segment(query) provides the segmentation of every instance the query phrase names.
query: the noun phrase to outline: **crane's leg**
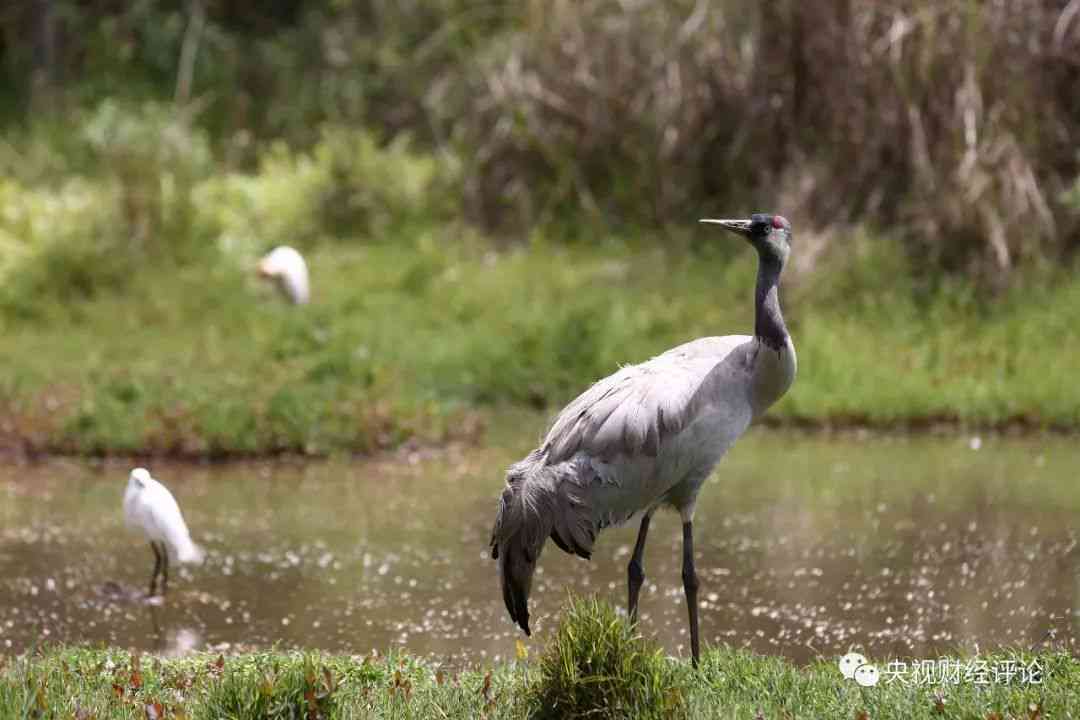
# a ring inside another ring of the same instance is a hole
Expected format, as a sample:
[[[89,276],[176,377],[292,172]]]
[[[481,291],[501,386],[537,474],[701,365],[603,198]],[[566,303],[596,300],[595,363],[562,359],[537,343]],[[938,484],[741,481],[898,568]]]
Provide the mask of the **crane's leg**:
[[[693,538],[692,521],[686,521],[683,525],[683,562],[682,575],[688,610],[691,639],[692,662],[694,667],[698,667],[699,657],[699,634],[697,594],[699,583],[694,564]]]
[[[167,547],[163,541],[161,544],[161,555],[163,560],[162,597],[167,593],[169,564],[168,553]]]
[[[637,623],[639,592],[645,578],[643,567],[643,554],[651,518],[651,514],[647,513],[642,518],[639,531],[632,556],[628,566],[628,612],[631,624]]]
[[[150,583],[148,596],[153,597],[156,592],[156,583],[158,575],[161,570],[162,559],[157,546],[155,542],[151,540],[150,544],[155,556],[155,563]]]

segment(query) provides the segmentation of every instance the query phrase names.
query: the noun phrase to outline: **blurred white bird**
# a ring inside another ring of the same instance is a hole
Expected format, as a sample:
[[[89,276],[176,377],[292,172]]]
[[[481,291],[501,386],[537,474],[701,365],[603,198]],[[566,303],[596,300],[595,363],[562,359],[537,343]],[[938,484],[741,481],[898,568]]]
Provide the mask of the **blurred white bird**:
[[[260,260],[258,264],[258,275],[273,280],[293,304],[307,304],[310,297],[308,268],[302,255],[292,247],[286,246],[278,246]]]
[[[176,500],[166,487],[151,477],[149,471],[143,468],[136,468],[131,471],[124,497],[123,506],[126,525],[133,530],[141,531],[150,542],[155,558],[155,564],[150,583],[149,596],[155,596],[157,576],[162,575],[162,596],[167,592],[169,557],[182,563],[201,563],[204,556],[203,550],[193,542]]]

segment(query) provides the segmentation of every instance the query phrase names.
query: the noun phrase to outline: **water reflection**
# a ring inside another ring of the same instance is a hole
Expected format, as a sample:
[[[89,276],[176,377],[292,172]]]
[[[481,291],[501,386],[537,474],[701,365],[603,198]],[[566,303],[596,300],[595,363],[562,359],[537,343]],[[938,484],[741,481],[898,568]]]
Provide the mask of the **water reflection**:
[[[147,603],[146,612],[150,622],[151,634],[154,639],[154,651],[158,654],[165,657],[182,657],[201,648],[203,641],[202,633],[195,627],[180,625],[173,625],[167,609],[156,603]]]
[[[123,530],[120,507],[127,467],[65,461],[0,469],[0,650],[24,648],[36,639],[101,642],[169,654],[264,647],[314,647],[358,653],[404,646],[416,653],[473,659],[513,654],[517,634],[502,609],[494,565],[484,552],[504,469],[525,449],[452,451],[434,457],[347,463],[260,463],[223,466],[155,465],[153,471],[179,499],[195,539],[209,551],[203,567],[177,567],[164,605],[145,604],[145,545]],[[925,657],[937,650],[1034,644],[1054,630],[1057,642],[1074,645],[1078,560],[1075,524],[1080,498],[1072,480],[1080,469],[1080,451],[1065,440],[1020,441],[952,439],[823,440],[757,432],[740,443],[703,490],[697,518],[703,638],[803,659],[850,649]],[[621,606],[625,601],[625,572],[635,528],[603,533],[591,564],[547,547],[536,576],[534,599],[538,644],[553,626],[567,591],[596,592]],[[646,556],[641,611],[644,631],[655,633],[671,653],[686,654],[688,641],[680,576],[681,535],[676,515],[657,515]]]

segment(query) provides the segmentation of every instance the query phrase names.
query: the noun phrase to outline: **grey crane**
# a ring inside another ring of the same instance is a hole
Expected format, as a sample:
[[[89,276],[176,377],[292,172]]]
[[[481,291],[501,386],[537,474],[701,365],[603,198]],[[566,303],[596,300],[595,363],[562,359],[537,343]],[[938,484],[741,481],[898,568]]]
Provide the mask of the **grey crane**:
[[[528,601],[535,567],[548,536],[562,551],[589,559],[598,531],[640,518],[640,527],[628,569],[628,610],[631,622],[636,622],[639,591],[645,578],[642,559],[651,518],[658,507],[671,506],[680,513],[683,525],[683,581],[688,610],[693,664],[699,663],[699,639],[697,593],[699,584],[694,564],[693,519],[698,490],[726,451],[746,429],[788,390],[796,375],[796,351],[781,315],[778,293],[779,278],[790,251],[791,224],[781,215],[756,214],[747,220],[704,220],[745,238],[758,252],[754,334],[701,338],[678,346],[643,363],[625,367],[592,385],[558,414],[541,445],[509,469],[490,543],[491,556],[498,561],[504,602],[512,620],[530,635]]]

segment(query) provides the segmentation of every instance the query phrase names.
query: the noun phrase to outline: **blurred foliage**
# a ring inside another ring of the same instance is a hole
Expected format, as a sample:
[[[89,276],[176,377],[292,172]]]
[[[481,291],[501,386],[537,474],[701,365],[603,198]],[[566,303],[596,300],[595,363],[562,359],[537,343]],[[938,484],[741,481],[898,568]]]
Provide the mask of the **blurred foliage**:
[[[13,120],[28,118],[30,110],[58,110],[70,105],[95,104],[103,97],[169,98],[189,107],[233,157],[254,161],[252,139],[284,138],[300,145],[315,142],[322,123],[365,122],[391,137],[403,130],[434,134],[430,109],[446,78],[460,74],[462,67],[503,25],[512,5],[468,0],[322,0],[249,3],[244,0],[188,0],[182,4],[148,0],[127,3],[36,0],[0,9],[0,66]]]
[[[232,173],[219,175],[198,189],[197,196],[206,216],[200,221],[216,225],[226,249],[258,249],[286,243],[302,248],[314,246],[317,242],[358,236],[374,240],[409,234],[418,227],[452,219],[455,173],[450,163],[439,163],[431,156],[414,153],[403,134],[382,148],[369,133],[337,127],[324,127],[316,145],[307,153],[294,153],[281,141],[272,145],[262,160],[257,174]]]
[[[0,319],[13,369],[0,378],[1,430],[31,449],[203,453],[376,449],[414,438],[471,435],[459,409],[472,403],[552,406],[623,362],[640,361],[687,338],[751,327],[751,255],[687,225],[698,214],[782,208],[797,227],[784,298],[803,364],[798,384],[773,414],[789,421],[886,424],[950,422],[1074,427],[1080,420],[1067,366],[1042,351],[1047,338],[1074,343],[1065,321],[1080,304],[1080,285],[1068,277],[1080,236],[1080,13],[1052,0],[1012,3],[695,0],[516,0],[328,0],[282,3],[35,0],[0,8]],[[313,262],[314,305],[283,315],[250,276],[256,256],[277,244],[297,245]]]
[[[984,3],[901,0],[873,3],[827,0],[750,3],[737,0],[622,3],[611,0],[526,4],[519,24],[472,78],[476,100],[462,106],[461,133],[475,163],[466,191],[474,212],[491,223],[524,224],[579,208],[602,218],[662,224],[699,213],[702,207],[778,208],[821,227],[854,220],[903,231],[895,234],[922,263],[992,281],[1033,257],[1055,257],[1078,244],[1077,222],[1056,205],[1055,195],[1077,175],[1080,121],[1080,20],[1060,2]]]
[[[266,160],[261,146],[279,139],[298,149],[326,141],[323,125],[366,125],[379,145],[407,131],[444,160],[451,151],[465,163],[458,195],[471,219],[499,235],[523,237],[531,227],[555,222],[563,235],[590,235],[593,227],[662,226],[713,208],[783,209],[805,227],[865,221],[886,229],[919,261],[999,287],[1017,265],[1066,255],[1080,245],[1080,222],[1059,200],[1080,172],[1080,14],[1065,0],[994,2],[903,0],[869,3],[835,0],[617,2],[613,0],[407,0],[337,0],[253,4],[232,0],[114,3],[38,0],[0,10],[0,65],[10,121],[34,124],[100,103],[100,98],[175,100],[180,114],[205,130],[226,163],[251,168]],[[350,223],[357,208],[346,203],[340,221]]]
[[[211,171],[211,154],[204,134],[182,122],[171,113],[153,104],[126,108],[108,100],[80,117],[73,136],[65,141],[75,158],[82,158],[93,173],[77,172],[73,162],[59,182],[18,180],[18,171],[0,182],[0,239],[12,251],[0,265],[0,275],[5,281],[0,303],[29,315],[43,296],[70,301],[89,298],[99,291],[126,289],[132,276],[147,262],[181,263],[201,256],[206,238],[193,231],[194,208],[192,188]],[[10,150],[5,164],[17,169],[21,157]]]
[[[70,158],[51,161],[63,171],[47,178],[18,171],[23,154],[48,155],[37,148],[53,144],[49,136],[30,141],[24,154],[8,148],[0,163],[11,168],[10,177],[0,180],[0,304],[12,317],[40,318],[50,298],[69,304],[102,293],[128,290],[135,275],[150,267],[173,268],[228,262],[243,264],[278,243],[306,248],[330,239],[398,237],[453,217],[454,165],[412,152],[404,135],[381,148],[368,132],[337,127],[323,127],[319,141],[306,153],[291,152],[282,142],[270,147],[256,174],[220,172],[214,163],[206,134],[159,104],[148,103],[130,108],[107,100],[75,121],[73,137],[65,140]]]

